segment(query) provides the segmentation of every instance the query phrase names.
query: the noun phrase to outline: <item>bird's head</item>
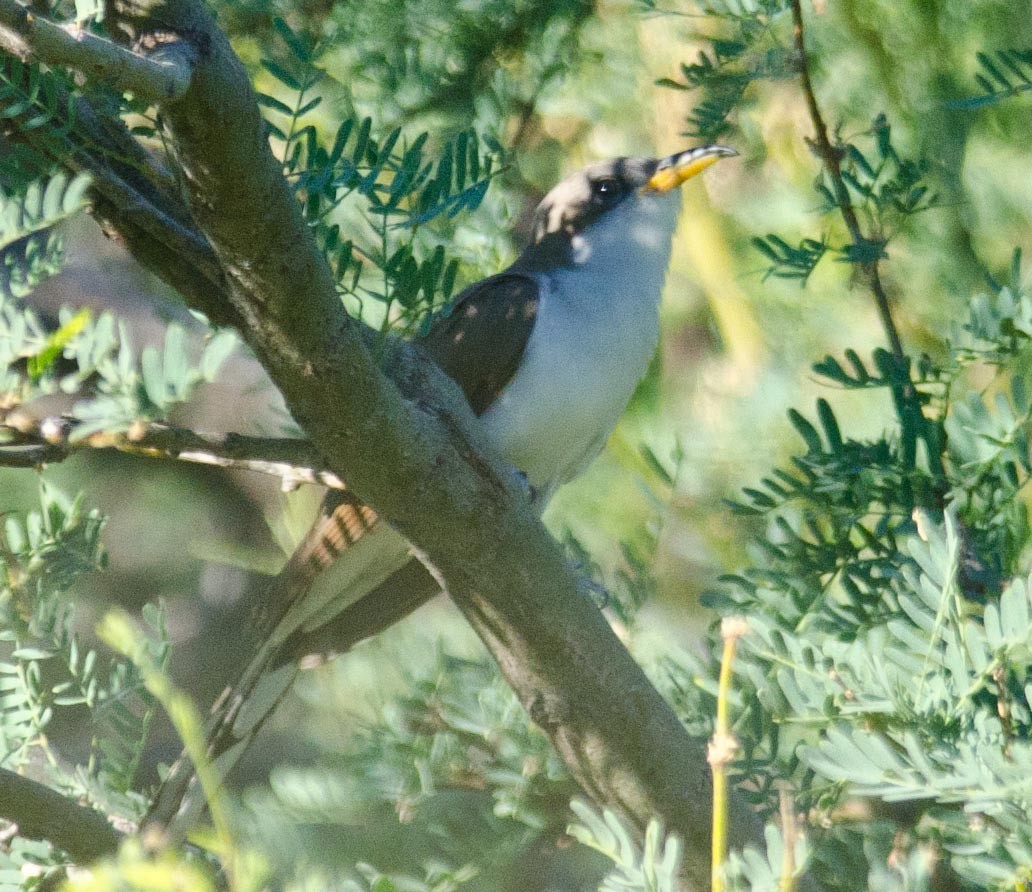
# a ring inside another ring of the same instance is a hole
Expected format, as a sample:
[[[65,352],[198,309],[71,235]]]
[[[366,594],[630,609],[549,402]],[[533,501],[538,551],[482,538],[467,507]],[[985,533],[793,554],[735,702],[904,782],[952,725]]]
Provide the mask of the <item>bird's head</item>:
[[[720,159],[737,155],[735,150],[724,146],[712,145],[692,149],[663,158],[622,158],[596,163],[564,179],[545,196],[534,213],[533,242],[539,252],[557,259],[556,254],[564,255],[567,262],[580,263],[618,244],[648,248],[659,247],[657,240],[668,246],[680,205],[679,186]]]

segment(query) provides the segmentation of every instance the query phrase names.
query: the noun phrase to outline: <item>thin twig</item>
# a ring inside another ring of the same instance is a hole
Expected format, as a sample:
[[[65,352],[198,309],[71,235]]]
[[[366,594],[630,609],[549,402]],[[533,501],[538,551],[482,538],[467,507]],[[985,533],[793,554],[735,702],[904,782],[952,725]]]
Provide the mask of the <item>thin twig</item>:
[[[868,242],[861,229],[841,171],[842,151],[830,141],[827,128],[818,104],[810,75],[805,46],[804,27],[801,5],[801,0],[791,0],[793,20],[793,34],[798,57],[800,79],[808,110],[815,132],[815,137],[811,144],[823,163],[830,176],[837,204],[851,237],[854,246],[860,249]],[[881,280],[877,259],[861,264],[861,268],[867,277],[891,350],[901,369],[905,367],[906,358],[900,337],[892,316],[888,297]]]
[[[142,423],[125,433],[100,432],[77,438],[76,429],[83,423],[70,417],[53,417],[37,420],[19,412],[13,412],[0,422],[0,466],[31,467],[60,462],[76,453],[92,450],[116,451],[145,457],[167,459],[261,473],[279,477],[285,489],[292,489],[302,484],[318,484],[337,489],[347,488],[339,476],[326,469],[324,461],[309,441],[295,438],[252,437],[234,433],[206,433],[154,423]]]
[[[101,813],[81,805],[64,795],[44,785],[6,769],[0,769],[0,817],[17,825],[19,837],[45,840],[65,851],[78,861],[88,862],[117,851],[121,835]]]
[[[904,448],[904,461],[908,467],[916,463],[916,440],[925,441],[928,462],[932,473],[941,479],[943,475],[942,457],[933,428],[925,417],[917,391],[909,370],[908,359],[892,315],[890,303],[881,278],[878,260],[874,259],[858,264],[868,283],[900,378],[891,388],[897,414],[904,432],[911,431],[914,439],[912,447]],[[797,52],[800,78],[810,118],[815,131],[815,137],[810,143],[829,175],[838,208],[849,232],[853,246],[861,253],[869,241],[864,235],[851,202],[841,167],[842,149],[832,143],[813,88],[806,52],[801,0],[791,0],[794,39]]]

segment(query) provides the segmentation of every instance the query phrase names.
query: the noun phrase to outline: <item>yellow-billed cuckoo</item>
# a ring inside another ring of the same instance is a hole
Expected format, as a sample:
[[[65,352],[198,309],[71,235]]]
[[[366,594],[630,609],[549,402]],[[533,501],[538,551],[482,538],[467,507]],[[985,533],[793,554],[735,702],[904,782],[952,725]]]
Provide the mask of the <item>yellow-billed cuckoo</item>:
[[[680,203],[678,186],[718,160],[738,153],[726,147],[708,145],[661,159],[625,158],[598,163],[565,179],[545,196],[534,216],[532,242],[508,270],[468,287],[456,300],[450,313],[436,320],[418,342],[463,391],[499,454],[526,475],[540,509],[557,486],[579,474],[600,450],[646,370],[658,340],[658,307]],[[325,499],[318,520],[273,584],[267,642],[237,685],[216,706],[210,740],[212,755],[230,765],[288,686],[298,660],[327,651],[340,652],[405,615],[441,590],[432,575],[414,558],[408,542],[351,493],[332,490]],[[166,784],[154,813],[166,819],[180,796]]]

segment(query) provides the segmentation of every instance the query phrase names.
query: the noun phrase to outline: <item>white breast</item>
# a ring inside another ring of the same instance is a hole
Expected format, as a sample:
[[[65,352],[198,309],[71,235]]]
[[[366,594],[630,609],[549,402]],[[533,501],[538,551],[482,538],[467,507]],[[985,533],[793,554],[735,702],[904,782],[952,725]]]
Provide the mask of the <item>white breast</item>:
[[[520,367],[510,384],[481,417],[490,437],[506,458],[527,475],[531,484],[546,498],[555,487],[577,475],[597,455],[647,369],[658,340],[658,306],[669,258],[670,242],[677,215],[677,192],[667,196],[632,196],[573,240],[574,263],[552,272],[536,274],[542,287],[537,318]]]

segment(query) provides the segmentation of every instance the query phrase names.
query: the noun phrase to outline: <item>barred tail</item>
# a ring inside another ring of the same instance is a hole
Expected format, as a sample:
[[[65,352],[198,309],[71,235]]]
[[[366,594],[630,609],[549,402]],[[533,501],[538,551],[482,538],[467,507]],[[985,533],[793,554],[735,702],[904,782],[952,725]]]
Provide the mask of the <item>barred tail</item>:
[[[236,682],[225,689],[212,708],[207,731],[207,755],[220,781],[225,779],[292,684],[301,666],[314,656],[342,653],[393,624],[436,594],[440,587],[422,565],[411,557],[406,540],[386,524],[377,522],[374,512],[349,494],[336,492],[329,495],[319,519],[283,570],[262,593],[255,619],[262,644]],[[162,826],[174,839],[182,839],[203,811],[204,803],[191,759],[183,752],[162,781],[145,820]],[[335,562],[343,551],[349,552],[345,560]]]

